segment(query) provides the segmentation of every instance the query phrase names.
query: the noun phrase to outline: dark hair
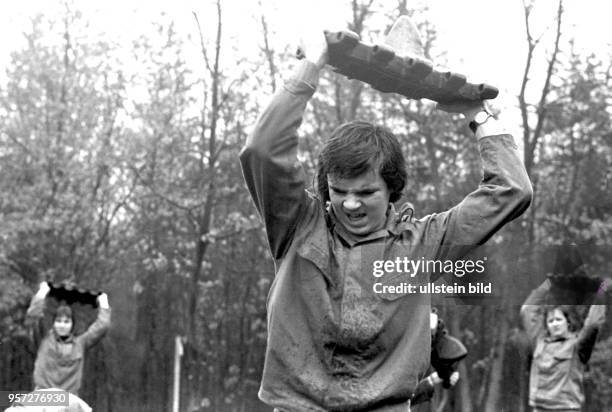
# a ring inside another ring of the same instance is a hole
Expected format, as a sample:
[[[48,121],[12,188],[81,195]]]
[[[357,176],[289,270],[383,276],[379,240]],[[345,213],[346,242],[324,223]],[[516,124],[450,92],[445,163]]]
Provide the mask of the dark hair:
[[[360,121],[354,121],[340,125],[334,130],[318,156],[317,177],[317,192],[323,201],[329,201],[329,192],[327,180],[328,174],[341,178],[356,178],[371,169],[378,169],[390,192],[390,202],[395,202],[401,198],[401,193],[406,183],[407,177],[405,162],[400,145],[395,135],[387,128]]]
[[[550,313],[557,309],[563,314],[566,319],[568,326],[568,331],[573,332],[575,331],[576,323],[573,319],[572,313],[569,307],[564,305],[547,305],[544,309],[544,320],[543,318],[545,330],[548,332],[548,327],[547,322],[549,313]]]
[[[57,308],[55,313],[54,320],[60,317],[67,317],[71,319],[72,323],[72,329],[70,330],[74,330],[75,322],[74,315],[71,307],[64,302],[62,301]]]

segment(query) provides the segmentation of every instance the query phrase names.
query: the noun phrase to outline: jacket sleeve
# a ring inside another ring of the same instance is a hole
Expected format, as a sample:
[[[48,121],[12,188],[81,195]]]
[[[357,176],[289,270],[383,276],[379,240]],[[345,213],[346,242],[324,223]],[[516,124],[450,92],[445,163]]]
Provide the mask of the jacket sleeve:
[[[90,347],[99,341],[104,335],[110,327],[111,319],[111,309],[99,307],[98,310],[98,315],[96,321],[90,325],[88,329],[82,334],[78,337],[86,348]]]
[[[35,351],[38,347],[44,336],[45,332],[43,323],[45,306],[45,297],[40,296],[37,292],[32,298],[26,314],[26,319],[25,324],[26,326],[28,339],[33,346]]]
[[[577,349],[580,360],[586,364],[590,358],[596,341],[599,330],[603,324],[605,319],[605,305],[591,305],[583,327],[578,336],[577,343]]]
[[[305,174],[297,156],[298,148],[297,130],[301,123],[306,104],[313,95],[318,79],[318,70],[315,65],[307,61],[303,61],[295,76],[291,79],[278,91],[260,117],[240,154],[240,158],[244,179],[257,209],[264,223],[270,248],[274,258],[279,259],[285,254],[291,242],[298,222],[309,199],[305,190]]]
[[[550,281],[547,279],[537,288],[531,292],[521,308],[520,313],[523,326],[529,338],[531,345],[535,347],[535,342],[539,336],[543,336],[545,332],[544,323],[544,313],[543,309],[545,304],[546,297],[550,289]]]
[[[528,208],[533,194],[531,184],[523,164],[518,155],[517,147],[512,136],[507,133],[479,138],[479,148],[482,165],[483,177],[477,189],[471,193],[459,204],[446,212],[429,216],[419,221],[426,226],[423,231],[425,237],[424,242],[435,247],[437,259],[458,259],[476,247],[484,243],[505,224],[518,217]]]

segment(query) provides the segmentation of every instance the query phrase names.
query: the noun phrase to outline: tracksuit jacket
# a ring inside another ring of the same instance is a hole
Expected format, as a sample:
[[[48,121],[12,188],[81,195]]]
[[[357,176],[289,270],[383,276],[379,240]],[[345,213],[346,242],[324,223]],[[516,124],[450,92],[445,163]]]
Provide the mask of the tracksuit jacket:
[[[35,389],[42,389],[55,388],[65,390],[78,396],[78,392],[81,385],[85,351],[99,340],[106,332],[110,326],[111,308],[98,308],[98,315],[96,321],[82,334],[78,336],[71,335],[66,339],[60,338],[52,328],[45,333],[42,329],[41,321],[44,315],[45,299],[35,294],[26,315],[32,340],[38,347],[34,370],[33,378]]]
[[[523,324],[531,340],[533,348],[533,357],[530,371],[529,394],[529,405],[538,410],[571,411],[581,411],[585,401],[583,383],[584,373],[596,341],[598,333],[605,319],[605,305],[591,305],[583,326],[579,332],[570,332],[567,336],[554,338],[548,335],[545,327],[544,310],[544,305],[545,298],[551,286],[550,281],[546,280],[542,285],[531,293],[521,310]]]
[[[325,204],[307,191],[305,173],[297,158],[298,143],[297,130],[301,123],[305,108],[318,83],[318,70],[314,64],[304,60],[295,74],[277,93],[260,117],[240,155],[244,178],[264,224],[276,271],[267,302],[268,338],[263,375],[259,396],[266,403],[282,411],[404,411],[420,380],[424,378],[429,365],[431,339],[429,320],[431,299],[425,294],[391,293],[374,293],[374,283],[379,282],[386,286],[399,286],[403,282],[425,284],[430,281],[430,273],[421,273],[410,279],[403,272],[387,273],[379,278],[373,276],[373,261],[408,257],[412,259],[457,259],[478,245],[482,244],[506,223],[520,215],[529,205],[532,193],[530,183],[512,137],[506,134],[486,137],[479,140],[484,177],[478,188],[452,209],[416,220],[403,218],[390,206],[385,227],[363,238],[356,239],[341,226]]]

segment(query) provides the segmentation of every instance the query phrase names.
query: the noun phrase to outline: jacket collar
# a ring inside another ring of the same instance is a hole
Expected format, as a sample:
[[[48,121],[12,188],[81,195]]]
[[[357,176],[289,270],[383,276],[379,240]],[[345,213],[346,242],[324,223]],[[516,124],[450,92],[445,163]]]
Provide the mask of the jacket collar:
[[[56,341],[64,343],[72,343],[74,340],[74,335],[72,332],[68,337],[64,338],[60,337],[52,327],[51,333]]]
[[[567,340],[572,337],[573,337],[573,333],[569,332],[564,336],[557,337],[553,337],[547,334],[544,338],[545,341],[548,342],[552,342],[563,341]]]
[[[408,229],[408,227],[411,223],[411,216],[406,221],[404,207],[402,207],[402,213],[397,212],[394,205],[390,202],[387,214],[386,221],[384,227],[365,236],[361,237],[356,236],[347,231],[335,215],[329,204],[327,205],[326,209],[331,225],[331,229],[351,247],[355,246],[357,244],[371,241],[386,237],[390,235],[398,236],[404,231]]]

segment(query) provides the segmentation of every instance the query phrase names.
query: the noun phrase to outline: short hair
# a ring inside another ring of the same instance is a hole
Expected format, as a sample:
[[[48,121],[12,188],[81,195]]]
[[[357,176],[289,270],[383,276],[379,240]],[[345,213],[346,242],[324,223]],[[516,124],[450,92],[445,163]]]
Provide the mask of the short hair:
[[[544,308],[544,317],[543,321],[546,332],[548,333],[548,325],[547,323],[549,314],[558,309],[564,316],[567,322],[568,326],[568,331],[573,332],[576,330],[577,323],[573,317],[571,311],[569,307],[565,305],[546,305]]]
[[[316,174],[317,191],[321,199],[326,202],[330,200],[327,179],[328,175],[344,178],[356,178],[371,169],[378,169],[390,192],[390,202],[395,202],[400,199],[407,179],[405,160],[399,143],[395,135],[387,128],[362,121],[354,121],[340,125],[334,130],[318,156],[317,175]]]
[[[72,322],[72,326],[71,331],[74,330],[75,324],[74,314],[71,307],[67,305],[63,300],[58,306],[55,312],[54,321],[59,318],[61,317],[65,317],[69,318]]]

